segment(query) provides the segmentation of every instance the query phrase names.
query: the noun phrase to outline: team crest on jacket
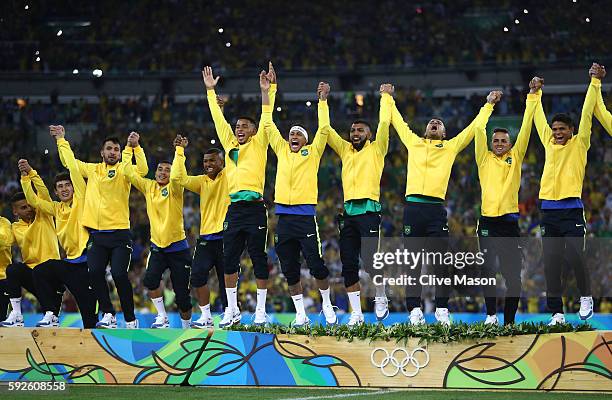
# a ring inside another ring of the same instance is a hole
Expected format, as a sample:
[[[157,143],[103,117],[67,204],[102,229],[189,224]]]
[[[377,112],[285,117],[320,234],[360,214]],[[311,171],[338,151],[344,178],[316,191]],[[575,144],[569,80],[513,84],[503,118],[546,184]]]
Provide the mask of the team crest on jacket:
[[[112,179],[115,176],[116,172],[115,170],[109,170],[108,173],[108,178]]]
[[[481,232],[482,236],[486,237],[490,235],[489,234],[488,229],[485,229],[481,230]]]
[[[163,197],[167,197],[168,195],[168,190],[165,186],[161,191],[161,193]]]
[[[406,235],[410,235],[411,231],[411,226],[409,225],[405,225],[404,228],[404,234]]]
[[[440,144],[436,144],[435,147],[440,148],[444,147],[443,146],[443,143],[438,143]]]
[[[309,152],[308,149],[302,149],[301,151],[301,155],[304,156],[308,156]]]
[[[223,224],[223,229],[224,231],[227,230],[228,226],[228,222],[226,220]]]
[[[279,239],[278,236],[279,235],[275,233],[274,236],[274,243],[277,244]]]
[[[506,163],[510,165],[512,164],[512,159],[513,158],[509,157],[506,159]]]

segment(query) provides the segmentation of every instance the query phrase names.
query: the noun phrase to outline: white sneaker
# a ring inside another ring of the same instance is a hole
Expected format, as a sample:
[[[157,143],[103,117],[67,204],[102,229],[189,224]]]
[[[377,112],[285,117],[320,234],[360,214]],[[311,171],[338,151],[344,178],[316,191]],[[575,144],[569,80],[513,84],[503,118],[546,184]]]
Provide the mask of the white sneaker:
[[[347,326],[352,327],[356,326],[361,325],[364,323],[364,317],[362,313],[358,313],[353,311],[347,324]]]
[[[327,326],[337,325],[338,323],[338,319],[334,310],[334,306],[330,305],[324,306],[322,307],[322,311],[320,311],[324,314]]]
[[[388,317],[389,313],[388,305],[388,301],[387,297],[375,297],[374,301],[375,305],[375,307],[374,307],[377,320],[381,321]]]
[[[100,328],[113,329],[117,328],[117,321],[115,316],[110,313],[105,313],[100,321],[96,323],[96,328]]]
[[[580,300],[580,308],[578,313],[579,317],[581,320],[585,320],[590,319],[593,315],[593,298],[590,296],[586,297],[581,297]]]
[[[290,326],[294,328],[304,328],[309,326],[310,322],[310,321],[306,314],[296,314],[296,316]]]
[[[16,313],[13,309],[9,315],[7,319],[1,322],[0,321],[0,326],[3,327],[13,328],[18,327],[24,327],[24,320],[22,314],[18,313]]]
[[[409,315],[409,321],[410,325],[422,325],[426,323],[423,313],[420,307],[416,307],[414,308],[413,308]]]
[[[497,315],[487,315],[486,319],[484,323],[486,325],[499,325],[499,321],[498,320]]]
[[[438,322],[447,326],[450,326],[451,322],[450,320],[450,316],[449,312],[447,308],[436,308],[435,313],[435,317]]]
[[[224,329],[240,323],[241,319],[241,314],[239,308],[231,309],[226,306],[222,319],[219,323],[219,328]]]
[[[41,320],[37,322],[36,327],[59,327],[59,317],[55,316],[53,312],[49,311],[47,311]]]
[[[256,312],[255,310],[253,325],[258,326],[262,326],[270,322],[270,318],[265,311],[264,307],[260,309],[256,308]]]
[[[128,322],[126,320],[126,329],[137,329],[139,328],[139,324],[138,319],[135,319],[135,320]]]
[[[197,320],[192,322],[191,325],[192,328],[202,329],[206,329],[213,328],[214,326],[214,322],[212,318],[208,318],[203,315]]]
[[[169,328],[169,321],[167,315],[160,315],[158,314],[155,319],[154,323],[151,326],[152,329],[156,329]]]
[[[565,318],[563,313],[557,313],[553,314],[549,323],[548,322],[548,326],[552,326],[560,324],[565,324]]]

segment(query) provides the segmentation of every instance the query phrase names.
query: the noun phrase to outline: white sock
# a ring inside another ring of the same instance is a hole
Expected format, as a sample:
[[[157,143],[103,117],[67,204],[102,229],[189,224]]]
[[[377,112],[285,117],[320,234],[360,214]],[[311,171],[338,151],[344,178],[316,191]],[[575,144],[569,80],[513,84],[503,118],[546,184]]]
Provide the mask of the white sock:
[[[228,302],[228,307],[231,309],[238,309],[237,300],[237,287],[233,287],[235,288],[226,288],[226,294]]]
[[[185,320],[181,318],[181,325],[183,329],[187,329],[191,327],[191,319]]]
[[[328,286],[328,289],[319,289],[321,296],[322,302],[322,306],[331,306],[330,293],[330,289]]]
[[[257,289],[257,301],[256,310],[265,310],[266,306],[266,303],[267,289]]]
[[[304,315],[306,314],[304,306],[303,295],[304,294],[300,294],[292,296],[292,298],[296,311],[297,314]]]
[[[166,311],[165,309],[163,297],[160,297],[156,298],[151,298],[152,301],[157,311],[158,315],[163,316],[167,316]]]
[[[347,292],[349,298],[349,302],[351,306],[352,311],[360,314],[362,313],[360,299],[360,291],[357,291],[353,292]]]
[[[378,297],[386,297],[385,289],[385,285],[375,285],[375,296]]]
[[[13,311],[19,315],[22,315],[21,306],[21,297],[17,298],[10,298],[10,300],[11,306]]]
[[[208,305],[200,306],[198,307],[201,309],[202,317],[208,319],[212,318],[210,310],[210,304],[206,304]]]

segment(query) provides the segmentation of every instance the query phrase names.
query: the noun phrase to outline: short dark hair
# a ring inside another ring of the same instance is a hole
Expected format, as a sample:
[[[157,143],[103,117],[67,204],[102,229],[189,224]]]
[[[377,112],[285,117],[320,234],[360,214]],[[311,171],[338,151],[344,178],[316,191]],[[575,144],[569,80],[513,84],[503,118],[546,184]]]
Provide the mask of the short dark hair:
[[[24,192],[20,191],[18,191],[11,196],[10,200],[11,204],[13,204],[19,201],[24,200],[26,199],[25,194]]]
[[[435,120],[439,120],[439,121],[443,122],[443,118],[439,116],[432,116],[428,122],[435,119]]]
[[[209,149],[204,153],[205,155],[210,154],[217,154],[221,156],[223,155],[223,151],[221,149],[214,147]]]
[[[69,181],[72,183],[70,175],[68,172],[61,172],[57,174],[56,174],[54,178],[54,187],[56,187],[57,183],[61,181]]]
[[[363,124],[367,126],[370,131],[372,131],[371,125],[365,120],[359,119],[354,121],[353,120],[352,124]]]
[[[102,146],[103,148],[105,144],[110,141],[111,143],[115,144],[120,145],[120,142],[118,138],[116,137],[106,137],[102,142]]]
[[[240,116],[236,118],[236,123],[241,119],[246,120],[253,124],[255,126],[257,126],[257,122],[252,118],[247,116]]]
[[[506,133],[506,134],[510,135],[509,131],[508,130],[508,129],[500,127],[497,127],[493,129],[493,133],[500,132]]]
[[[161,164],[168,164],[172,165],[172,162],[168,160],[164,159],[165,160],[162,160],[158,162],[158,167]]]
[[[557,122],[561,122],[569,126],[570,128],[575,126],[573,119],[567,114],[565,113],[557,113],[559,114],[554,115],[551,123]]]

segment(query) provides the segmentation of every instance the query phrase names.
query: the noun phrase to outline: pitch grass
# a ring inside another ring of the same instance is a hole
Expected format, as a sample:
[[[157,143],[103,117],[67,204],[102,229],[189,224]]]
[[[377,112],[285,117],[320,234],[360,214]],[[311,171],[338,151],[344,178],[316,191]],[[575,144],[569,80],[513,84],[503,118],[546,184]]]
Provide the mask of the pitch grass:
[[[40,398],[46,400],[96,399],[113,400],[130,399],[128,400],[177,399],[185,400],[194,399],[235,400],[313,400],[336,399],[361,400],[404,400],[414,398],[421,400],[538,400],[544,399],[549,400],[601,400],[610,398],[610,394],[588,393],[552,393],[517,391],[513,392],[462,391],[438,390],[390,390],[368,389],[323,389],[301,388],[282,389],[276,388],[236,388],[157,386],[114,386],[74,385],[69,387],[67,392],[28,393],[10,394],[3,389],[0,396],[3,400],[16,399],[33,399]]]

